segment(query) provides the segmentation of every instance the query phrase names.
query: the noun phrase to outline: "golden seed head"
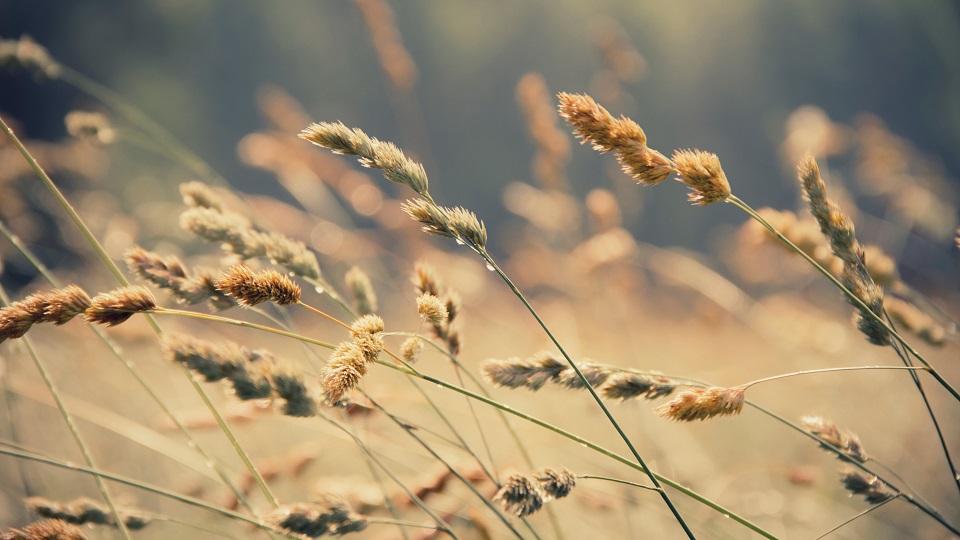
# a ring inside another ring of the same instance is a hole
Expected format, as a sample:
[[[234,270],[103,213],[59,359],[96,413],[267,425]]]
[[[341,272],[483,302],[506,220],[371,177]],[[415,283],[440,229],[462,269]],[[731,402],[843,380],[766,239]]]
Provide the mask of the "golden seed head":
[[[90,307],[84,312],[85,319],[89,322],[110,326],[114,326],[123,323],[136,313],[149,311],[157,307],[156,301],[149,289],[136,285],[121,288],[98,295],[92,299]]]
[[[408,337],[402,344],[400,348],[400,356],[406,363],[411,364],[417,361],[424,346],[422,340],[416,337]]]
[[[27,525],[20,529],[13,529],[9,532],[4,532],[0,531],[0,537],[3,540],[87,540],[88,538],[83,531],[77,526],[60,519],[45,519]]]
[[[343,342],[333,352],[327,365],[323,371],[321,382],[329,402],[334,403],[339,402],[347,392],[355,388],[367,371],[367,361],[363,351],[355,343]]]
[[[445,305],[438,297],[425,292],[417,298],[417,310],[421,317],[431,324],[437,325],[446,322],[448,318],[448,313]]]
[[[673,156],[673,162],[681,181],[691,187],[691,192],[688,198],[693,204],[703,206],[726,200],[732,193],[726,177],[721,167],[719,159],[715,154],[698,150],[676,150]]]
[[[616,152],[618,161],[626,174],[631,175],[640,185],[651,186],[664,181],[674,170],[673,164],[659,152],[648,147],[645,134],[637,123],[626,117],[615,118],[604,108],[587,95],[558,93],[560,114],[574,127],[577,134],[583,141],[592,143],[593,148],[601,152]]]
[[[487,239],[487,233],[484,225],[472,212],[460,207],[451,208],[438,206],[424,199],[408,200],[401,205],[402,210],[415,220],[423,224],[422,230],[433,235],[458,239],[480,249],[484,249]]]
[[[339,154],[356,155],[372,158],[372,142],[368,136],[360,130],[348,128],[340,122],[329,123],[324,121],[319,123],[312,123],[299,134],[300,138]]]
[[[494,495],[493,501],[499,503],[502,509],[506,512],[517,517],[523,517],[531,514],[542,508],[544,501],[544,495],[538,483],[521,474],[514,473],[509,475],[498,492]]]
[[[301,288],[288,277],[273,269],[269,269],[255,273],[243,264],[238,264],[229,269],[216,283],[217,289],[234,298],[243,306],[250,307],[267,301],[271,301],[280,305],[287,305],[299,302],[301,293]]]
[[[699,388],[693,388],[684,391],[672,400],[654,409],[660,416],[679,421],[705,420],[717,416],[737,415],[741,412],[744,402],[744,388],[740,387],[729,388],[714,387],[705,389]]]
[[[560,373],[569,368],[567,364],[548,353],[543,353],[526,360],[515,358],[502,360],[498,359],[489,359],[482,362],[480,368],[481,372],[487,381],[499,386],[510,388],[525,387],[534,391],[539,390],[548,382],[558,380]]]
[[[392,143],[380,141],[365,134],[362,130],[355,128],[351,129],[339,122],[333,123],[322,122],[311,124],[300,133],[299,137],[336,153],[358,156],[361,164],[366,167],[380,169],[388,180],[409,187],[422,196],[426,196],[428,188],[428,180],[422,165],[409,159]]]
[[[111,126],[106,116],[100,113],[80,111],[71,111],[65,117],[65,123],[67,131],[70,135],[76,138],[89,141],[101,145],[108,145],[112,143],[116,140],[116,132]]]
[[[828,241],[834,254],[846,263],[859,264],[860,260],[859,254],[860,248],[856,240],[854,225],[846,216],[839,207],[827,198],[825,183],[821,178],[818,165],[812,154],[808,153],[801,158],[798,167],[798,179],[800,183],[804,198],[807,202],[811,213],[816,219],[820,226],[821,231]]]
[[[383,349],[383,342],[382,333],[384,329],[384,322],[382,318],[376,315],[370,314],[358,318],[351,326],[351,332],[357,346],[362,350],[364,355],[369,362],[375,361],[379,356]]]
[[[625,147],[618,152],[618,160],[624,172],[634,178],[638,184],[645,186],[657,185],[668,178],[670,174],[676,172],[673,163],[659,152],[643,145]]]
[[[49,292],[46,297],[46,304],[43,317],[42,322],[52,322],[56,325],[63,325],[77,316],[85,312],[87,308],[91,306],[91,299],[87,293],[77,285],[70,285],[62,289],[55,289]]]
[[[611,152],[632,145],[646,145],[646,137],[640,126],[630,119],[623,117],[616,119],[604,108],[588,95],[562,92],[558,94],[560,115],[575,128],[577,134],[583,141],[592,143],[594,148],[602,152]]]

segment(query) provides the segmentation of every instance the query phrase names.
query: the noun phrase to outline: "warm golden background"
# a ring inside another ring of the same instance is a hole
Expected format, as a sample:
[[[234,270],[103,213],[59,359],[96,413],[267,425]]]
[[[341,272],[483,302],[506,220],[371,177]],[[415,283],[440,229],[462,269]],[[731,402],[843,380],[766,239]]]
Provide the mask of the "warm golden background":
[[[911,338],[951,382],[960,380],[956,334],[949,321],[960,316],[960,258],[955,242],[960,184],[960,13],[952,1],[786,2],[485,1],[393,2],[389,13],[375,11],[380,2],[109,1],[0,0],[0,39],[30,35],[60,62],[104,84],[157,120],[217,173],[212,176],[161,154],[109,108],[65,84],[20,71],[0,70],[0,111],[61,186],[116,260],[134,243],[210,266],[223,266],[222,253],[178,229],[179,182],[227,178],[259,225],[299,238],[318,253],[326,278],[339,287],[349,266],[360,265],[372,275],[388,330],[415,331],[418,325],[409,275],[416,260],[427,259],[464,298],[462,362],[474,371],[484,358],[526,357],[548,346],[546,338],[509,290],[475,257],[449,240],[425,236],[397,210],[406,192],[344,158],[331,157],[293,136],[310,121],[338,120],[396,144],[425,164],[437,202],[473,209],[490,229],[490,248],[574,357],[731,385],[798,369],[899,363],[891,351],[868,345],[849,323],[849,309],[827,282],[786,251],[768,246],[731,205],[691,208],[679,183],[641,189],[619,172],[613,159],[576,144],[567,126],[550,114],[558,91],[588,92],[612,111],[640,122],[654,149],[697,148],[718,153],[735,193],[754,206],[803,211],[793,169],[802,151],[815,152],[832,195],[855,221],[861,242],[878,245],[898,262],[898,283],[933,302],[946,343],[936,346]],[[860,498],[848,498],[836,480],[838,463],[808,440],[755,412],[690,425],[669,423],[649,411],[655,403],[634,400],[612,408],[651,466],[787,538],[813,538],[868,507]],[[65,327],[32,330],[105,468],[223,503],[227,493],[202,474],[202,465],[79,321]],[[960,521],[960,500],[917,392],[902,372],[802,376],[755,387],[748,397],[791,419],[820,414],[858,433],[869,454],[889,465],[953,521]],[[370,473],[352,443],[325,425],[241,409],[236,428],[255,459],[282,471],[298,451],[313,459],[297,477],[286,471],[275,482],[278,495],[291,502],[344,481],[355,488],[370,484]],[[115,286],[110,275],[5,142],[0,142],[0,218],[67,282],[78,282],[92,292]],[[567,537],[680,538],[680,530],[655,494],[584,479],[568,500],[553,502]],[[78,462],[78,454],[22,350],[9,341],[0,346],[5,395],[0,432]],[[626,450],[586,394],[547,388],[538,392],[494,390],[496,398],[625,454]],[[98,494],[89,478],[2,458],[0,462],[0,529],[25,523],[24,491],[65,499]],[[190,416],[201,406],[180,373],[167,366],[147,325],[136,320],[113,331],[177,412]],[[540,466],[642,481],[643,477],[565,440],[515,420]],[[353,424],[411,486],[430,481],[438,465],[391,423],[375,415]],[[833,534],[833,538],[948,538],[944,528],[897,500]],[[374,368],[364,386],[399,414],[443,431],[432,411],[399,375]],[[118,142],[105,148],[68,139],[62,118],[73,109],[102,111],[118,125]],[[230,338],[301,362],[303,351],[282,339],[166,318],[162,324],[209,339]],[[47,286],[6,241],[2,241],[0,282],[15,299]],[[124,502],[244,537],[248,530],[123,487]],[[746,538],[746,530],[677,494],[680,509],[704,538]],[[500,471],[527,469],[493,412],[478,408]],[[959,405],[930,383],[927,387],[950,444],[960,452]],[[425,385],[479,451],[482,443],[464,400]],[[477,503],[458,485],[430,501],[464,516]],[[344,338],[334,327],[298,311],[296,322],[309,335],[335,342]],[[198,432],[240,477],[242,468],[215,429]],[[138,534],[138,539],[207,534],[161,522]],[[439,355],[425,355],[419,368],[453,382],[457,376]],[[467,455],[438,443],[447,458],[469,470]],[[376,525],[362,537],[393,538],[397,530]],[[532,517],[545,539],[554,535],[545,514]],[[234,403],[216,384],[206,386],[227,409]],[[506,532],[481,509],[496,539]],[[336,310],[310,290],[306,301]],[[462,520],[465,537],[478,533]]]

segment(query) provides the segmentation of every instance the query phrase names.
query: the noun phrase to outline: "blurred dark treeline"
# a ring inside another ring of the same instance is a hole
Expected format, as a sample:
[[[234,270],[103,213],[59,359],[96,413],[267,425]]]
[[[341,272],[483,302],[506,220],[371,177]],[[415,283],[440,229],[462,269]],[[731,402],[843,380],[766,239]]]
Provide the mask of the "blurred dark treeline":
[[[347,1],[146,0],[135,2],[112,1],[0,0],[0,36],[10,39],[28,33],[58,60],[114,89],[161,122],[240,190],[279,194],[275,180],[237,160],[236,141],[263,126],[254,99],[259,88],[273,83],[295,96],[315,120],[341,120],[378,137],[402,143],[426,161],[434,192],[443,203],[467,205],[486,220],[494,239],[509,232],[499,195],[508,182],[529,179],[533,148],[514,97],[518,78],[530,71],[542,72],[551,91],[589,92],[603,61],[596,44],[599,20],[616,20],[645,60],[644,76],[624,85],[622,98],[608,106],[639,121],[656,149],[697,147],[718,153],[736,193],[760,206],[794,207],[798,198],[792,171],[777,154],[789,113],[805,103],[821,106],[834,121],[850,124],[860,113],[870,113],[939,163],[948,179],[960,178],[960,21],[956,2],[945,0],[788,1],[669,2],[546,0],[392,2],[398,28],[419,72],[413,91],[430,145],[404,141],[371,40],[357,6]],[[689,209],[679,184],[657,189],[633,190],[643,209],[629,224],[642,239],[665,245],[707,247],[713,227],[742,222],[729,208]],[[64,136],[63,115],[72,108],[103,108],[57,81],[36,81],[26,73],[0,73],[0,111],[18,121],[27,139],[56,139]],[[579,194],[614,182],[602,172],[613,160],[577,146],[569,170],[572,189]],[[116,164],[110,171],[114,178],[151,176],[173,189],[178,181],[192,179],[186,170],[134,161]]]

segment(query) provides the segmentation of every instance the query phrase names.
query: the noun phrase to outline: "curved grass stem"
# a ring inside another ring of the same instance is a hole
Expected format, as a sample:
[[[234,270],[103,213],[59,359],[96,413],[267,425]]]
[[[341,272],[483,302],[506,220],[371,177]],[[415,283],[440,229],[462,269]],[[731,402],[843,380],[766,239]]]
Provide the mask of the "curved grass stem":
[[[651,480],[655,487],[660,488],[659,493],[664,502],[689,538],[694,540],[695,536],[666,492],[662,488],[656,476],[646,465],[643,459],[619,424],[576,364],[564,349],[548,327],[522,293],[503,271],[486,250],[477,246],[476,250],[484,260],[500,277],[523,304],[535,319],[569,364],[609,421],[614,427],[638,463],[641,469]]]
[[[807,254],[788,239],[747,204],[734,195],[730,195],[726,200],[747,214],[803,258],[834,284],[863,314],[870,317],[879,324],[907,351],[925,366],[930,374],[956,399],[960,402],[960,392],[944,379],[940,373],[896,331],[885,321],[877,315],[858,297],[846,288],[839,280]]]
[[[111,259],[95,236],[60,190],[0,116],[0,128],[32,168],[37,176],[58,202],[90,245],[96,252],[101,260],[105,264],[121,285],[126,286],[130,284],[116,263]],[[255,480],[266,498],[275,508],[279,506],[279,502],[269,488],[247,453],[242,447],[233,432],[193,374],[184,368],[186,374],[193,387],[213,416],[221,429]],[[163,331],[154,319],[148,315],[147,320],[157,335],[162,338]]]

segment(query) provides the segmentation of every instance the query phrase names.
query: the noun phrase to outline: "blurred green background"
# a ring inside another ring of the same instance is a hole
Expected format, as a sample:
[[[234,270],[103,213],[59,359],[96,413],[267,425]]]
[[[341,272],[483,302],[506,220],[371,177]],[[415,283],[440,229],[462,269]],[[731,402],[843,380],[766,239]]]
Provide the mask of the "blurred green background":
[[[493,243],[510,229],[499,196],[509,182],[529,179],[533,147],[514,96],[518,78],[530,71],[542,72],[551,91],[590,92],[604,63],[596,43],[602,20],[616,20],[645,61],[643,76],[622,86],[622,99],[607,103],[612,112],[635,118],[646,130],[652,146],[668,154],[674,148],[696,147],[718,153],[736,193],[756,206],[796,207],[797,196],[792,170],[778,155],[788,114],[805,103],[821,106],[834,121],[850,124],[860,113],[872,113],[941,166],[947,179],[960,178],[960,11],[954,1],[758,1],[704,2],[448,0],[392,3],[402,40],[419,70],[413,91],[428,139],[412,142],[400,129],[370,36],[355,3],[344,1],[149,0],[134,2],[108,1],[0,0],[0,35],[9,39],[28,33],[65,64],[111,87],[153,116],[242,191],[280,193],[269,174],[246,167],[237,159],[236,145],[242,136],[265,126],[254,101],[257,90],[267,84],[279,85],[296,97],[315,120],[341,120],[382,139],[397,141],[425,162],[434,192],[444,204],[461,204],[478,212],[492,231]],[[701,249],[713,243],[715,227],[743,221],[731,208],[689,209],[680,185],[642,191],[602,173],[614,160],[577,146],[569,168],[572,190],[579,194],[617,182],[639,200],[627,224],[642,240]],[[63,115],[72,108],[98,108],[92,101],[56,81],[37,82],[26,73],[0,73],[0,111],[18,120],[27,139],[56,139],[64,136]],[[151,177],[172,187],[191,174],[144,159],[116,163],[110,171],[113,178]],[[949,241],[921,242],[917,258],[943,266],[956,264]],[[858,228],[867,241],[883,241],[869,226]]]

